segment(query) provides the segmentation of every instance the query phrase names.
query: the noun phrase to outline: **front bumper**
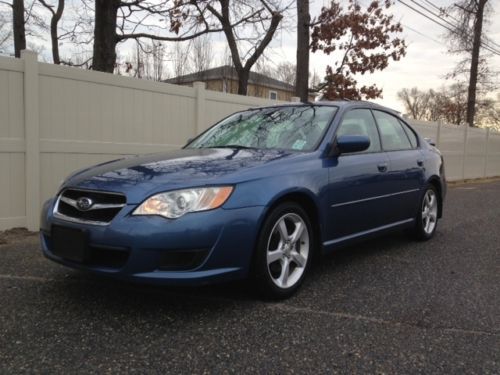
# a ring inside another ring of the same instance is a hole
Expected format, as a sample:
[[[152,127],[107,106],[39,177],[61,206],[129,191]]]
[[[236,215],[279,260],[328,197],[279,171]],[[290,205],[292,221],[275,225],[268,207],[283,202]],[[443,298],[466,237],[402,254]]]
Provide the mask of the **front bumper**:
[[[131,212],[135,209],[136,205],[129,205],[123,208],[108,226],[100,226],[70,222],[58,218],[53,215],[54,200],[49,200],[44,204],[41,220],[41,237],[42,251],[47,258],[66,266],[127,280],[161,284],[182,285],[199,285],[230,280],[245,278],[248,274],[259,226],[264,210],[262,206],[233,209],[218,209],[206,212],[190,213],[178,219],[172,220],[154,216],[132,216]],[[119,265],[100,264],[99,262],[87,263],[74,262],[60,257],[53,253],[51,233],[54,225],[82,230],[87,233],[88,243],[98,257],[105,252],[119,250],[125,255]],[[170,254],[197,251],[201,249],[204,255],[193,268],[177,270],[165,270],[164,257]]]

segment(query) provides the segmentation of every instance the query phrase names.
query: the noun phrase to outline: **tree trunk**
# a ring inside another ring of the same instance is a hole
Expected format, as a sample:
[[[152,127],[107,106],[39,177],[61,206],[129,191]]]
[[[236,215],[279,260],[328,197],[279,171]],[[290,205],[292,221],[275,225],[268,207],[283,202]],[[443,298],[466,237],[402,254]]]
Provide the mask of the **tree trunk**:
[[[51,38],[52,50],[53,60],[54,64],[60,64],[60,60],[58,40],[58,23],[62,16],[64,9],[65,4],[65,0],[58,0],[58,6],[56,11],[53,15],[51,19],[50,28]]]
[[[94,70],[105,72],[113,73],[116,61],[116,51],[117,37],[116,33],[117,21],[117,12],[121,2],[120,0],[95,0],[95,17],[94,42],[92,68]]]
[[[238,95],[247,95],[248,83],[250,72],[250,71],[244,68],[237,70],[238,78]]]
[[[475,16],[474,33],[470,74],[468,93],[467,108],[466,120],[469,126],[474,126],[474,122],[476,101],[476,97],[478,74],[479,57],[481,44],[482,31],[484,12],[484,10],[487,0],[479,0],[477,11]]]
[[[308,95],[309,65],[309,57],[310,35],[309,31],[310,25],[309,0],[297,0],[297,45],[296,68],[296,96],[298,96],[302,102],[308,102]]]
[[[22,50],[26,49],[25,25],[24,10],[24,0],[14,0],[12,5],[13,11],[13,25],[14,41],[15,57],[19,58]]]

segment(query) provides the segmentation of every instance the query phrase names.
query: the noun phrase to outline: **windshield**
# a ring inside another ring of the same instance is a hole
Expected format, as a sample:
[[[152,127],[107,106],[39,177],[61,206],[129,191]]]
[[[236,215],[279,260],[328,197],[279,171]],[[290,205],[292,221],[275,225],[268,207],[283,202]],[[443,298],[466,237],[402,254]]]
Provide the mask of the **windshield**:
[[[207,131],[187,146],[187,148],[215,148],[219,147],[238,148],[281,149],[303,151],[310,151],[316,148],[337,110],[337,107],[327,106],[291,106],[289,107],[275,107],[249,110],[232,115]]]

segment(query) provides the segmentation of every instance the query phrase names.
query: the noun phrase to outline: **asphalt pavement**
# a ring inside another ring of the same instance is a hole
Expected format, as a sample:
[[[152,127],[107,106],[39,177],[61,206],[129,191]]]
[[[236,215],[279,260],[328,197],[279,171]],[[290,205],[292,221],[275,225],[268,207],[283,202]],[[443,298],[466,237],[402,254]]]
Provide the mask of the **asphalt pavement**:
[[[297,295],[286,301],[270,303],[257,299],[248,286],[240,283],[192,289],[162,288],[120,283],[64,268],[45,259],[41,254],[36,236],[29,236],[0,246],[0,373],[202,373],[306,373],[465,374],[500,374],[500,181],[451,187],[445,205],[445,213],[434,239],[424,243],[412,241],[402,234],[392,235],[339,251],[325,258],[316,266]]]

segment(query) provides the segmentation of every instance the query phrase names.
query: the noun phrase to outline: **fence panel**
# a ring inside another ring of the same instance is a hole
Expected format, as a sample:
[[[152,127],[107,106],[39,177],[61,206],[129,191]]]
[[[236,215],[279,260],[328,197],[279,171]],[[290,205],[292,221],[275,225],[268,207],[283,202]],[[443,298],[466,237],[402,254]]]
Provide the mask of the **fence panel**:
[[[26,184],[25,171],[25,151],[23,77],[23,70],[24,64],[22,60],[10,59],[0,59],[0,170],[3,174],[0,178],[0,229],[18,226],[26,226],[26,197],[25,188]]]
[[[488,155],[485,175],[488,177],[500,176],[500,133],[496,133],[490,132],[489,140],[488,145]]]
[[[410,119],[410,123],[413,127],[419,134],[425,138],[429,138],[435,142],[437,141],[437,123],[430,123],[421,121],[411,120]]]
[[[38,63],[36,55],[28,51],[19,59],[0,57],[0,166],[3,176],[0,180],[0,230],[16,226],[25,226],[33,230],[38,229],[38,214],[43,201],[53,195],[59,183],[74,170],[129,155],[163,151],[180,147],[190,138],[231,113],[249,108],[278,103],[266,99],[227,94],[205,90],[204,84],[196,83],[193,88],[117,76],[74,68]],[[476,129],[410,120],[410,122],[421,135],[434,140],[444,155],[449,180],[489,176],[500,176],[500,134]]]
[[[464,178],[476,178],[483,177],[484,171],[484,167],[486,156],[486,130],[482,129],[475,129],[469,128],[467,136],[466,153],[464,169]]]
[[[178,147],[195,134],[194,110],[196,98],[193,88],[175,86],[159,83],[139,81],[135,79],[79,70],[74,74],[75,69],[44,64],[40,64],[40,133],[41,203],[50,197],[62,179],[75,169],[109,160],[125,155],[155,152]]]

